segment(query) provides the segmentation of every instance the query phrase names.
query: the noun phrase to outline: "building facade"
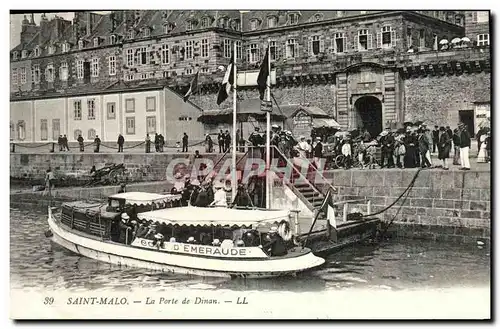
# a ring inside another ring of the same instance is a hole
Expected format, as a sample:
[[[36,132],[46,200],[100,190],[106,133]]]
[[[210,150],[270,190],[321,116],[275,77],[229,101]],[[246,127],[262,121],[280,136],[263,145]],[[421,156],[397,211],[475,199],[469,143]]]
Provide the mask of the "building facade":
[[[313,106],[327,112],[346,130],[363,126],[376,132],[393,123],[415,120],[428,120],[438,124],[471,121],[472,129],[477,126],[476,107],[484,112],[489,105],[490,78],[489,67],[489,23],[484,24],[485,14],[453,11],[254,11],[243,13],[236,11],[118,11],[103,15],[79,11],[72,22],[57,17],[49,21],[43,17],[39,27],[26,18],[23,22],[20,44],[11,50],[11,140],[36,142],[55,139],[58,132],[72,137],[79,132],[89,139],[97,133],[104,141],[113,141],[120,132],[130,140],[143,140],[146,133],[160,132],[172,141],[177,140],[184,130],[192,131],[193,137],[202,139],[206,126],[200,119],[204,111],[223,109],[231,104],[216,105],[217,92],[236,41],[236,61],[239,72],[257,71],[269,42],[273,73],[273,95],[279,104]],[[199,71],[199,93],[184,104],[180,96],[187,91],[190,80]],[[238,88],[238,99],[258,99],[255,83],[251,81]],[[442,42],[466,36],[472,41],[441,50]],[[442,95],[433,96],[437,90],[451,90],[457,103],[450,104]],[[465,93],[459,91],[459,85],[469,90],[465,100],[457,100]]]

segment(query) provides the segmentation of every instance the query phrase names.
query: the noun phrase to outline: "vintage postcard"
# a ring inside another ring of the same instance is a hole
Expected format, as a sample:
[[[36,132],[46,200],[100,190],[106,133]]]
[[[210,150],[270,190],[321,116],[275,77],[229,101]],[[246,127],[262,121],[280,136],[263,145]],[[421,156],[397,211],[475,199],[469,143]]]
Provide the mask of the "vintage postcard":
[[[491,319],[491,91],[491,11],[435,10],[281,10],[172,9],[59,11],[10,11],[10,319],[354,319]]]

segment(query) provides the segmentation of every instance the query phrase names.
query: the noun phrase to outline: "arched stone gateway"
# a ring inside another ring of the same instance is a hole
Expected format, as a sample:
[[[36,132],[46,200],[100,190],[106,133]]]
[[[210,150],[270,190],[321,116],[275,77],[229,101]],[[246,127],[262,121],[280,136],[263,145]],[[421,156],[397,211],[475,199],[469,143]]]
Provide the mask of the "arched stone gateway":
[[[362,96],[355,102],[354,106],[356,113],[354,123],[354,127],[366,128],[372,136],[376,136],[382,132],[383,128],[382,105],[380,100],[376,97],[372,96]]]

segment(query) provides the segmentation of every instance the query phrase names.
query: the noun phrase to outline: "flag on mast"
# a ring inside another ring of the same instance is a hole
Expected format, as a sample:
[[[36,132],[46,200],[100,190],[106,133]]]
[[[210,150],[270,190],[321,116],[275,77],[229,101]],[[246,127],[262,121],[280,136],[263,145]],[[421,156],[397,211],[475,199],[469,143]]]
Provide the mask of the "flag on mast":
[[[260,99],[263,100],[267,86],[267,79],[269,75],[269,67],[268,63],[269,59],[269,49],[267,49],[266,52],[265,56],[261,65],[260,68],[259,74],[257,79],[257,83],[260,96]]]
[[[187,101],[191,95],[195,94],[198,90],[198,77],[199,71],[197,71],[192,80],[190,84],[190,87],[188,91],[185,95],[183,99],[184,99],[184,102],[188,102]]]
[[[335,206],[333,205],[333,201],[332,190],[330,189],[327,193],[320,207],[319,206],[319,211],[321,211],[326,215],[327,219],[331,226],[335,228],[337,227],[335,215]]]
[[[218,93],[217,104],[218,105],[219,105],[227,99],[232,88],[233,88],[234,78],[234,54],[235,56],[234,51],[233,53],[230,62],[227,67],[226,70],[225,75]]]

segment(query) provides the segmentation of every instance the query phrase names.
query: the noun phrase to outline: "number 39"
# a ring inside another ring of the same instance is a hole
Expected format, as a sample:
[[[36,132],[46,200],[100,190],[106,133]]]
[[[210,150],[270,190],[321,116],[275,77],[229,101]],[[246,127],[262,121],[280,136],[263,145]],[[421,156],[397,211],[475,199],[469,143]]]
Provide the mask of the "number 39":
[[[45,297],[44,302],[43,301],[44,305],[52,305],[54,301],[54,298],[52,297]]]

